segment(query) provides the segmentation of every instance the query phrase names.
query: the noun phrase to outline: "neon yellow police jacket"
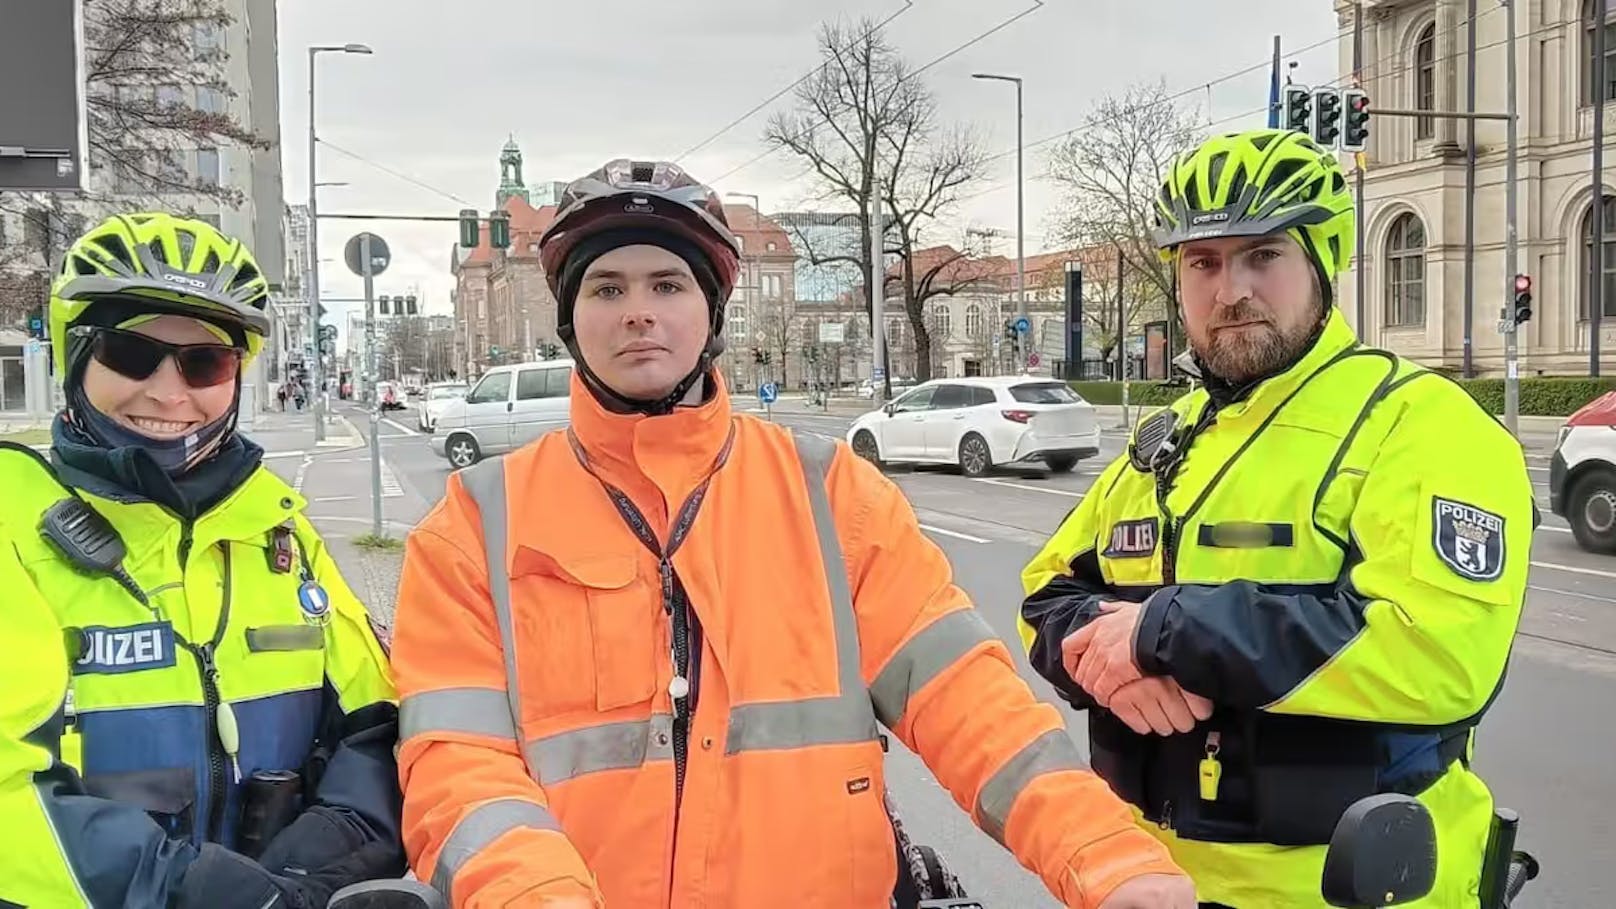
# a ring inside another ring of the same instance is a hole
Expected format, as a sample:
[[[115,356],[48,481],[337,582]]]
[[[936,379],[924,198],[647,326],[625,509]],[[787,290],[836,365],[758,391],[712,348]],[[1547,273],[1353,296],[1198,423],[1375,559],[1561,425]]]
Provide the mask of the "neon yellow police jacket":
[[[128,550],[123,562],[129,583],[76,570],[39,531],[43,514],[70,495],[40,460],[14,448],[0,452],[0,634],[8,653],[0,663],[0,906],[166,906],[202,842],[238,848],[243,782],[258,770],[298,770],[310,785],[302,804],[323,806],[345,854],[364,841],[398,841],[400,802],[392,750],[396,740],[396,697],[385,658],[361,604],[343,582],[323,543],[300,512],[305,503],[289,486],[260,465],[222,501],[190,523],[151,501],[121,501],[80,486],[76,493],[113,526]]]
[[[1417,795],[1430,807],[1439,831],[1437,888],[1419,907],[1474,907],[1492,809],[1490,791],[1469,768],[1472,732],[1499,689],[1524,598],[1536,511],[1519,443],[1456,384],[1389,353],[1359,345],[1341,315],[1333,311],[1314,346],[1293,367],[1242,394],[1225,392],[1217,402],[1204,386],[1138,423],[1127,453],[1109,466],[1024,571],[1020,631],[1032,663],[1076,708],[1088,710],[1093,765],[1197,882],[1200,899],[1246,909],[1324,906],[1319,890],[1324,848],[1344,808],[1362,796],[1392,791]],[[1062,667],[1060,641],[1096,617],[1107,600],[1144,602],[1135,636],[1135,661],[1146,675],[1164,675],[1215,703],[1215,714],[1188,734],[1137,735],[1076,685]]]

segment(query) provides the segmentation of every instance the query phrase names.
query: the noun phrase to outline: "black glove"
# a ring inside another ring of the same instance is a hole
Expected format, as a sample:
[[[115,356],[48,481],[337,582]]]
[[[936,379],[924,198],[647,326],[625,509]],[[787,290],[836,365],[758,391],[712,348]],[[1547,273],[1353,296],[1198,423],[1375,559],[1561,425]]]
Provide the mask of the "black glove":
[[[349,855],[373,838],[365,833],[353,819],[341,811],[322,806],[316,806],[306,810],[274,837],[257,859],[258,863],[273,873],[280,874],[292,873],[301,874],[320,868]],[[393,861],[373,874],[372,878],[401,876],[405,869],[405,859],[401,844],[392,843]]]
[[[197,859],[189,866],[182,880],[175,909],[264,909],[323,909],[336,891],[350,884],[383,876],[396,864],[396,847],[382,844],[365,845],[353,854],[305,875],[276,875],[249,859],[215,844],[203,844]]]

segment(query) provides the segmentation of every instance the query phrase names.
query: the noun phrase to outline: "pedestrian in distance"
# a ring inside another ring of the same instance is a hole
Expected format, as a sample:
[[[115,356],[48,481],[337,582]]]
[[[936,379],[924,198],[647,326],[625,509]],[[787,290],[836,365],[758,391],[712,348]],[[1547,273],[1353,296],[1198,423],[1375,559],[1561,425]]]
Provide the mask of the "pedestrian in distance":
[[[558,308],[558,334],[574,359],[569,428],[451,476],[445,497],[408,537],[392,654],[400,686],[405,837],[414,871],[459,907],[521,904],[549,909],[797,906],[887,908],[900,872],[893,825],[884,805],[883,725],[920,756],[974,821],[1036,874],[1063,905],[1088,909],[1194,909],[1193,886],[1082,759],[1053,706],[1038,702],[1000,640],[954,583],[945,555],[924,536],[901,491],[846,446],[736,413],[713,361],[724,348],[725,305],[738,279],[739,247],[717,195],[672,164],[617,160],[568,186],[539,250]]]
[[[16,444],[0,447],[0,591],[0,637],[9,649],[0,676],[0,905],[40,907],[124,906],[181,909],[323,909],[334,892],[350,883],[399,875],[404,868],[396,771],[397,707],[384,651],[294,490],[262,465],[263,450],[237,431],[243,371],[260,350],[269,327],[267,283],[248,249],[204,222],[161,213],[115,215],[72,242],[51,292],[48,317],[57,374],[63,378],[67,407],[55,418],[48,457]]]
[[[1137,423],[1125,453],[1108,467],[1023,573],[1022,637],[1032,664],[1088,721],[1093,765],[1193,877],[1207,905],[1260,909],[1324,906],[1319,886],[1327,843],[1348,805],[1381,792],[1417,795],[1435,820],[1439,845],[1435,888],[1414,906],[1475,909],[1484,865],[1510,859],[1487,854],[1493,798],[1471,765],[1476,727],[1499,692],[1524,599],[1537,513],[1521,447],[1499,422],[1446,377],[1359,341],[1335,304],[1334,282],[1352,257],[1357,213],[1335,154],[1301,133],[1265,129],[1215,136],[1178,157],[1164,176],[1156,206],[1157,244],[1174,269],[1189,350],[1181,365],[1199,381],[1194,390]]]

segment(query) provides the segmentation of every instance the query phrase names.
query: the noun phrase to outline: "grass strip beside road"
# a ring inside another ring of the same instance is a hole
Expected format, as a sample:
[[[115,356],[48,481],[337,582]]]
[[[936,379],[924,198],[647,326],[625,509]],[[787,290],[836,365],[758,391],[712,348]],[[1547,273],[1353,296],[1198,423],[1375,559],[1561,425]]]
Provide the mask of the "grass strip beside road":
[[[47,429],[32,429],[15,432],[0,433],[0,441],[11,442],[26,445],[36,445],[49,444],[51,440],[51,431]]]

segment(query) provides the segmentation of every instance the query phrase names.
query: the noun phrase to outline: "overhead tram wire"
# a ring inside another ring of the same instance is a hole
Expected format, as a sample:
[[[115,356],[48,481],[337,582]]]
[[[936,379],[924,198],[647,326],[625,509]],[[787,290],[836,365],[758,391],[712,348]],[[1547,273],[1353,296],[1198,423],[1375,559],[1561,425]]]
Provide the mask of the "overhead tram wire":
[[[978,34],[962,44],[932,60],[905,76],[899,84],[914,78],[929,69],[949,59],[983,40],[1044,7],[1047,0],[1032,0],[1034,5]],[[768,149],[717,177],[713,182],[718,183],[779,152],[779,147]],[[808,136],[819,129],[821,124],[817,124],[808,130]]]
[[[1172,94],[1155,103],[1170,102],[1205,90],[1209,86],[1232,80],[1270,66],[1271,59],[1226,75],[1209,83],[1200,83]],[[1026,149],[1036,148],[1071,136],[1082,131],[1095,128],[1108,119],[1092,115],[1074,127],[1025,145]],[[1390,78],[1415,68],[1416,64],[1408,64],[1382,72],[1377,68],[1384,63],[1407,55],[1392,50],[1363,69],[1374,72],[1374,79]],[[1238,121],[1268,111],[1268,104],[1209,122],[1204,125],[1209,128]],[[1336,41],[1350,33],[1350,29],[1284,55],[1281,59],[1289,59]],[[1001,191],[1013,185],[1013,181],[995,181],[991,186],[961,198],[957,201],[966,201]],[[1340,88],[1351,81],[1352,73],[1340,75],[1334,82],[1319,84],[1313,88]],[[1565,27],[1563,23],[1538,29],[1519,37],[1524,38]],[[1466,18],[1440,34],[1451,34],[1468,26],[1472,19]],[[1504,7],[1493,7],[1479,12],[1474,19],[1478,21],[1500,10]],[[1013,148],[989,157],[986,161],[991,162],[1015,153]],[[1504,45],[1508,41],[1498,41],[1477,47],[1478,51]],[[1126,113],[1144,109],[1131,108]]]
[[[678,163],[711,143],[733,128],[744,122],[808,80],[816,76],[830,65],[830,61],[826,61],[781,89],[695,145],[687,149],[674,159],[674,163]],[[874,25],[858,39],[863,41],[914,7],[914,0],[902,0],[906,4],[900,9]]]

